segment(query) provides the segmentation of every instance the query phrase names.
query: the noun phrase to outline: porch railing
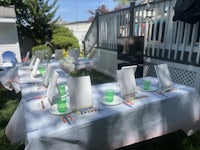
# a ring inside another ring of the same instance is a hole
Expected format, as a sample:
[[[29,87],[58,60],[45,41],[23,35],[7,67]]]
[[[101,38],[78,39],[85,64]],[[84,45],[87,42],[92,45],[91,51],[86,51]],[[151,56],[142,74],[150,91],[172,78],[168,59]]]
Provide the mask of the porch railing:
[[[131,35],[136,36],[144,36],[145,38],[144,55],[148,57],[177,62],[185,64],[189,64],[197,66],[200,66],[200,23],[192,24],[185,23],[180,21],[171,21],[174,14],[174,8],[176,0],[159,0],[161,1],[152,2],[145,4],[137,6],[132,5],[128,8],[108,13],[107,14],[97,15],[87,34],[85,38],[85,47],[87,53],[95,45],[99,48],[107,49],[108,50],[117,51],[118,37],[127,37]]]
[[[98,26],[97,22],[98,20],[96,19],[98,19],[96,15],[88,31],[85,36],[84,41],[84,50],[86,55],[88,55],[90,52],[91,54],[91,52],[96,45],[97,43],[97,36],[98,38],[97,31],[97,27],[98,29],[97,24]]]

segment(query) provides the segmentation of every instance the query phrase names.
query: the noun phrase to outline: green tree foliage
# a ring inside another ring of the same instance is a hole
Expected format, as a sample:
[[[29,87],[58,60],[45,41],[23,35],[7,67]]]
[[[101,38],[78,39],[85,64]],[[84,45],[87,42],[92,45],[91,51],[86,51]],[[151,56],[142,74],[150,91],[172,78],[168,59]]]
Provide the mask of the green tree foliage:
[[[73,49],[79,48],[78,40],[77,39],[69,29],[63,26],[56,26],[54,30],[53,31],[52,39],[51,42],[54,46],[56,48],[61,49],[59,48],[63,49],[62,48],[66,50],[69,48],[75,48]]]
[[[55,1],[51,4],[49,4],[49,0],[44,1],[42,0],[26,0],[26,3],[29,9],[29,12],[30,16],[26,19],[25,19],[23,24],[23,22],[19,23],[21,24],[21,31],[23,31],[24,35],[25,35],[32,38],[37,46],[39,44],[44,44],[45,42],[50,40],[52,35],[52,30],[54,29],[56,21],[58,20],[58,18],[54,20],[53,19],[58,8],[57,6],[54,10],[54,6],[57,4],[57,0],[53,0]]]
[[[27,37],[33,40],[35,45],[44,44],[45,42],[50,40],[52,35],[52,31],[55,26],[56,21],[60,18],[53,19],[58,8],[58,6],[56,7],[57,0],[54,0],[50,5],[49,2],[50,0],[1,0],[0,5],[6,6],[7,5],[14,5],[15,7],[17,19],[17,23],[19,34],[20,40],[22,40]]]

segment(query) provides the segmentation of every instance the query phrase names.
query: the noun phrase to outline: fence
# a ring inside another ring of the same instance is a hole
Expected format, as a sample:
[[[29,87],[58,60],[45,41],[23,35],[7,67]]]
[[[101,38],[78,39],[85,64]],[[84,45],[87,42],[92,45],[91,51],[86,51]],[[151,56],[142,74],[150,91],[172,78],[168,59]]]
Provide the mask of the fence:
[[[152,64],[163,63],[169,63],[171,70],[176,70],[173,74],[175,81],[182,81],[188,85],[198,87],[199,83],[197,76],[199,75],[200,69],[200,23],[192,24],[185,23],[180,21],[172,21],[174,14],[174,8],[176,0],[159,0],[136,6],[132,2],[131,7],[101,15],[96,14],[96,18],[89,31],[85,39],[89,37],[94,40],[89,40],[85,41],[85,45],[91,45],[86,47],[86,51],[88,51],[95,45],[98,50],[99,58],[102,49],[105,57],[106,50],[109,51],[117,52],[117,46],[119,37],[138,36],[144,36],[145,42],[144,50],[145,62],[144,71],[144,75],[154,75],[155,73],[150,74],[152,69],[153,71]],[[196,72],[194,74],[192,73],[195,77],[195,81],[189,82],[185,80],[192,80],[190,79],[186,79],[183,76],[192,72]],[[117,59],[115,53],[112,60]],[[177,68],[182,68],[181,70]],[[109,55],[112,53],[108,53]],[[147,71],[151,71],[148,73]],[[184,82],[182,79],[184,78]],[[101,64],[102,67],[102,61]]]

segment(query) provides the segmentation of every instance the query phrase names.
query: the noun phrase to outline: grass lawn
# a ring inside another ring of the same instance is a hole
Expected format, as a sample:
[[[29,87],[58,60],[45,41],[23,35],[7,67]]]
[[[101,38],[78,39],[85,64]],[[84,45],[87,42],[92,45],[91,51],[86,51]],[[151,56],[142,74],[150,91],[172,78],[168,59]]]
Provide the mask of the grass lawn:
[[[121,150],[200,150],[200,131],[189,137],[187,137],[183,132],[179,131],[179,132],[169,134],[164,136],[149,140],[125,147],[118,149]],[[25,148],[24,147],[23,143],[22,143],[11,145],[5,135],[5,128],[9,120],[16,108],[20,100],[21,95],[19,94],[15,94],[14,91],[9,91],[5,89],[1,86],[0,89],[0,150],[22,150]],[[91,79],[92,85],[109,82],[113,82],[115,80],[114,79],[104,75],[94,70],[89,71],[85,70],[81,70],[83,71],[77,71],[70,74],[70,75],[74,77],[79,76],[90,75]]]
[[[9,91],[3,88],[1,84],[0,89],[0,150],[22,150],[24,149],[24,145],[20,143],[18,144],[11,145],[7,138],[6,139],[5,132],[5,128],[13,113],[17,107],[21,96],[20,94],[15,94],[15,92],[13,91]]]

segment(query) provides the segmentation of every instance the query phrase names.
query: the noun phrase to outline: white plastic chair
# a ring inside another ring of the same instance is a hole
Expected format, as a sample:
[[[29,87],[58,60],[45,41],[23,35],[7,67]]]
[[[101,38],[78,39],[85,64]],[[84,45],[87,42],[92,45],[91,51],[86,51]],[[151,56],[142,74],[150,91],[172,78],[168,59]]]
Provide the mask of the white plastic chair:
[[[11,51],[7,51],[3,52],[2,56],[3,62],[2,67],[1,65],[0,69],[5,70],[7,70],[9,68],[14,67],[17,62],[15,53]]]

